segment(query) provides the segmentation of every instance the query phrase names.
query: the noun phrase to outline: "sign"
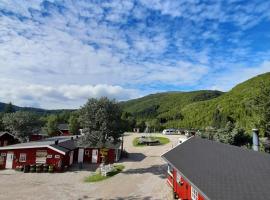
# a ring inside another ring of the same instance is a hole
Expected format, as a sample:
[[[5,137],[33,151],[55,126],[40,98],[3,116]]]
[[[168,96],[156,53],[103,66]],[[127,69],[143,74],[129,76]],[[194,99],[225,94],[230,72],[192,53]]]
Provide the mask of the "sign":
[[[45,150],[37,150],[36,153],[36,163],[38,163],[42,164],[46,163],[47,153],[47,151]]]
[[[103,157],[108,155],[108,153],[109,149],[104,148],[103,147],[100,151],[101,156]]]

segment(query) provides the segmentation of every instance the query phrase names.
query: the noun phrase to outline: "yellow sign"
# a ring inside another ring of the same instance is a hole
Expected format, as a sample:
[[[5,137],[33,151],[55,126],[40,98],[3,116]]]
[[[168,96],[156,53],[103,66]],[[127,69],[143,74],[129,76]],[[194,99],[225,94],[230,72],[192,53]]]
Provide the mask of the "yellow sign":
[[[108,154],[109,149],[104,148],[100,150],[101,155],[103,156],[107,156]]]

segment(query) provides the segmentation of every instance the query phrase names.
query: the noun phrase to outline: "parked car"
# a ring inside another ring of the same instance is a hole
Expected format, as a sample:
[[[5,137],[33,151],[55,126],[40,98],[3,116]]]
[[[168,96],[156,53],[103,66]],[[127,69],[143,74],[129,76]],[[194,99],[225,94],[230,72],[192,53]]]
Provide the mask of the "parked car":
[[[174,129],[164,129],[162,133],[165,135],[176,134],[176,130]]]

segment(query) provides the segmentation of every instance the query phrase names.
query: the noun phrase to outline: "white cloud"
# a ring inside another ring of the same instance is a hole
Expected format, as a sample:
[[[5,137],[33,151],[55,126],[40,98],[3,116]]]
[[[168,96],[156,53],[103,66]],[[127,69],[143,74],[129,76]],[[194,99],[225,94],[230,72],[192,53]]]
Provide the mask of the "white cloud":
[[[53,109],[58,108],[77,108],[82,105],[86,102],[88,98],[98,98],[106,96],[109,98],[119,100],[117,101],[126,100],[132,98],[140,97],[139,91],[134,89],[127,89],[120,86],[107,85],[103,84],[95,85],[60,85],[54,86],[35,84],[28,84],[18,81],[7,79],[0,79],[0,95],[3,101],[7,102],[11,101],[16,103],[21,106],[37,106],[43,108],[49,108]]]
[[[269,57],[270,52],[253,52],[251,46],[253,40],[243,39],[245,29],[249,29],[257,25],[262,21],[270,18],[269,12],[266,12],[270,4],[265,1],[260,3],[249,2],[247,6],[239,5],[235,0],[225,1],[214,1],[207,4],[198,0],[186,1],[153,0],[127,1],[116,0],[99,2],[82,0],[71,1],[67,0],[56,1],[31,0],[27,1],[15,0],[1,0],[0,5],[0,80],[6,79],[10,81],[9,86],[2,81],[0,97],[6,101],[12,101],[21,105],[38,105],[42,107],[63,107],[63,102],[67,102],[64,106],[77,107],[88,97],[97,97],[104,95],[119,99],[126,99],[139,96],[145,92],[155,92],[150,89],[162,84],[166,89],[191,87],[206,89],[210,87],[215,87],[227,90],[235,84],[258,73],[268,71],[268,64],[250,68],[242,67],[254,62],[259,63]],[[223,26],[228,24],[232,27],[229,31]],[[132,88],[141,88],[136,91]]]

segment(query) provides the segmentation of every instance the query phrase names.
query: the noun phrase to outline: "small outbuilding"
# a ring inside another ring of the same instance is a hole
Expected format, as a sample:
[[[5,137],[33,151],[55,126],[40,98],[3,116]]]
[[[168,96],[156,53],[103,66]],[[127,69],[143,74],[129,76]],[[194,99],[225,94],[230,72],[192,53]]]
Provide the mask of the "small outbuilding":
[[[183,200],[229,200],[244,200],[251,199],[262,200],[269,199],[270,195],[270,158],[269,154],[217,142],[199,138],[194,136],[161,156],[168,163],[167,182],[173,189],[176,198]]]
[[[85,146],[77,146],[79,147],[78,152],[78,163],[91,163],[95,164],[100,163],[103,161],[107,163],[113,163],[119,161],[121,154],[122,150],[122,146],[121,143],[123,142],[119,142],[115,144],[111,142],[107,142],[105,145]]]
[[[6,146],[18,143],[18,141],[13,134],[6,132],[0,132],[0,147],[5,146]]]
[[[64,136],[60,137],[55,137],[46,139],[39,141],[33,142],[23,143],[1,147],[0,148],[0,169],[14,169],[21,166],[27,165],[40,164],[44,164],[53,165],[56,171],[61,171],[65,168],[73,164],[77,148],[74,141],[73,137]]]

